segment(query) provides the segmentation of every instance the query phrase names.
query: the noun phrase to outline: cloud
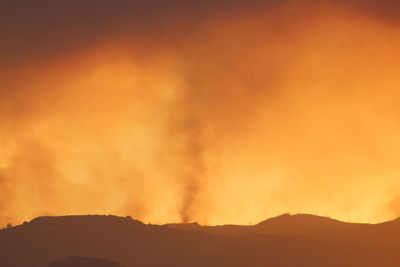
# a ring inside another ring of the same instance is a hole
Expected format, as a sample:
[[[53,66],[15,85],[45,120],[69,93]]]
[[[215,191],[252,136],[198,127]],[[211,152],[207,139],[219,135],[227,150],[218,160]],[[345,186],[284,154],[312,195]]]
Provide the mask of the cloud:
[[[393,175],[398,169],[398,129],[396,120],[400,111],[397,107],[399,43],[397,21],[393,14],[399,5],[394,1],[228,1],[161,1],[144,1],[24,1],[3,1],[0,16],[1,31],[5,41],[0,43],[0,63],[2,86],[0,90],[0,127],[1,147],[0,170],[3,212],[0,221],[19,221],[46,213],[115,213],[153,221],[199,221],[214,223],[247,223],[285,212],[306,212],[332,216],[340,219],[373,221],[387,219],[392,214],[385,214],[376,219],[377,210],[386,208],[386,197],[374,199],[367,197],[376,191],[383,192],[397,180]]]

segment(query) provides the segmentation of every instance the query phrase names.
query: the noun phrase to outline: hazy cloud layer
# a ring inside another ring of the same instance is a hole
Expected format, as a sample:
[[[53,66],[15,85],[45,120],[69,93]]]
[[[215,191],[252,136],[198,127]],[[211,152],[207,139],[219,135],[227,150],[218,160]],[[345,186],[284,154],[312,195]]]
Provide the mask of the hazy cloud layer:
[[[397,16],[400,6],[396,1],[271,1],[182,1],[2,1],[0,8],[0,80],[0,222],[19,221],[40,215],[75,213],[106,213],[129,214],[140,219],[158,222],[199,220],[204,223],[249,223],[284,212],[309,212],[347,220],[380,221],[398,215],[396,207],[399,165],[398,86],[400,32]]]

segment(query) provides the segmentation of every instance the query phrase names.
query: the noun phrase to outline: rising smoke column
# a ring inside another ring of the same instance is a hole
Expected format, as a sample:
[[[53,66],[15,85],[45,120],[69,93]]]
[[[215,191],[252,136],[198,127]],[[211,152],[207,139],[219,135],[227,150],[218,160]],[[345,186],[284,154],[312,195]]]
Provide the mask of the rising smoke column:
[[[197,120],[194,118],[188,118],[184,125],[185,129],[184,136],[183,154],[182,169],[184,170],[182,174],[182,183],[183,187],[182,198],[182,204],[179,211],[182,223],[188,223],[194,217],[192,217],[196,212],[196,203],[201,196],[203,185],[204,187],[204,182],[207,178],[206,168],[204,158],[205,146],[203,142],[203,130],[201,121]]]

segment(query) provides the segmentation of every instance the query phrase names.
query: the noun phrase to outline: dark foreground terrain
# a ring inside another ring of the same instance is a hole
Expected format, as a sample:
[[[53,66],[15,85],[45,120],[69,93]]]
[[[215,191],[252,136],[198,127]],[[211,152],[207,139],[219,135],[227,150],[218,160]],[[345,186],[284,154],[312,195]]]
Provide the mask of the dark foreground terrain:
[[[123,267],[117,263],[102,259],[98,258],[90,257],[77,257],[69,256],[64,259],[60,260],[57,261],[50,264],[49,267]]]
[[[374,225],[345,223],[327,218],[308,215],[284,215],[265,221],[253,226],[225,226],[207,227],[194,224],[146,225],[133,219],[111,216],[95,216],[40,217],[22,225],[5,229],[0,231],[0,266],[9,267],[95,267],[108,266],[143,267],[157,266],[170,267],[189,266],[193,267],[202,266],[226,266],[325,267],[369,267],[400,266],[400,220]]]

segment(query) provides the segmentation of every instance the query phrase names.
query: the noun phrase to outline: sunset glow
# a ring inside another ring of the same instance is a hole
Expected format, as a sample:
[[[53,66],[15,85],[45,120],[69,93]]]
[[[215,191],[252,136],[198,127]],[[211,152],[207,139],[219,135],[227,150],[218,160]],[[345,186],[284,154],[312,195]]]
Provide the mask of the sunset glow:
[[[59,43],[49,38],[64,25],[42,27],[37,21],[26,40],[11,34],[3,46],[10,48],[0,65],[0,224],[19,223],[41,215],[104,214],[128,215],[146,222],[159,223],[196,221],[203,224],[254,223],[284,213],[309,213],[354,222],[378,223],[400,216],[400,89],[400,29],[398,21],[380,13],[387,11],[356,1],[338,1],[337,5],[307,1],[301,6],[291,0],[279,5],[250,3],[245,9],[236,1],[230,5],[200,10],[193,24],[173,6],[166,17],[159,15],[157,8],[147,20],[137,16],[115,17],[110,28],[88,24],[81,27],[68,17],[64,26],[67,33]],[[48,32],[42,40],[36,37],[43,31]],[[99,22],[104,14],[99,11]]]

